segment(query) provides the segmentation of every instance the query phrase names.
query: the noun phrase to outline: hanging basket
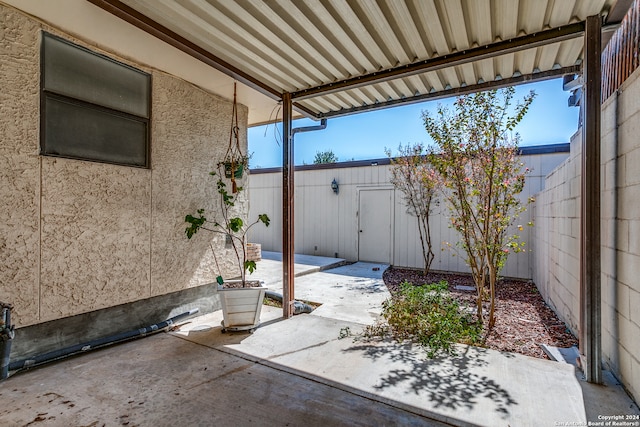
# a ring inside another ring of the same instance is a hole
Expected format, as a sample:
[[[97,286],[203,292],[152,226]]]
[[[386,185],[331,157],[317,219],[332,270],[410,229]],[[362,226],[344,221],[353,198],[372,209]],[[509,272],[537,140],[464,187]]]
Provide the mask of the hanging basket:
[[[248,157],[242,151],[240,143],[238,120],[236,83],[234,81],[234,92],[231,127],[229,137],[229,144],[223,161],[218,164],[219,168],[224,167],[224,177],[231,180],[233,185],[232,189],[233,193],[236,193],[238,188],[235,180],[243,177],[244,170],[248,165]]]
[[[224,173],[226,178],[232,178],[241,179],[243,175],[244,169],[244,164],[242,163],[231,162],[227,161],[228,162],[223,162],[224,166]]]

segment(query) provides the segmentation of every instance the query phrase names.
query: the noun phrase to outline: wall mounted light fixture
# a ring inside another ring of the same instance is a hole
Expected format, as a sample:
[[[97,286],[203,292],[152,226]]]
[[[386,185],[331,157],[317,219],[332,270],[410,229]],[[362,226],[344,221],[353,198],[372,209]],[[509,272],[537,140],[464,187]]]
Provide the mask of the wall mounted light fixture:
[[[339,192],[339,185],[335,178],[334,178],[331,184],[331,188],[335,194],[338,194]]]

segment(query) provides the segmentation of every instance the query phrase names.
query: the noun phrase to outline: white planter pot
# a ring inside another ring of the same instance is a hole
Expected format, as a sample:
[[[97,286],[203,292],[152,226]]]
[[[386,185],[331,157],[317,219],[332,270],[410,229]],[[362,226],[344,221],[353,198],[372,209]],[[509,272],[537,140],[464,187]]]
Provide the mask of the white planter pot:
[[[223,312],[223,332],[227,330],[233,331],[248,330],[252,330],[259,326],[261,310],[263,303],[266,287],[262,286],[258,287],[236,288],[227,288],[219,287],[218,291],[221,300]]]

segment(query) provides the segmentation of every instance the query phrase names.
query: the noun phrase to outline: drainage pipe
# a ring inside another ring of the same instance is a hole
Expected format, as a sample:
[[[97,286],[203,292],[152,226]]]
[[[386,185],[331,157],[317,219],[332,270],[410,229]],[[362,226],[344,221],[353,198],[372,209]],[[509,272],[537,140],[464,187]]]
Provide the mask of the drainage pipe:
[[[29,369],[40,365],[74,355],[105,347],[111,345],[147,336],[161,331],[171,326],[176,322],[197,313],[200,309],[196,308],[168,319],[162,322],[138,329],[121,333],[87,342],[60,349],[25,359],[12,362],[9,365],[9,370]]]
[[[305,313],[310,313],[315,309],[309,305],[299,301],[293,301],[293,314],[295,315]],[[265,293],[265,297],[275,300],[282,303],[283,301],[283,295],[272,291],[267,290]]]
[[[292,144],[294,138],[297,133],[301,133],[306,132],[322,130],[326,129],[327,125],[327,120],[328,119],[325,118],[321,119],[320,125],[309,126],[294,128],[292,130]]]
[[[303,127],[292,129],[292,101],[290,93],[284,93],[282,98],[283,110],[282,131],[283,143],[283,167],[282,174],[283,178],[282,195],[282,233],[283,241],[282,245],[283,287],[283,316],[286,320],[295,314],[294,304],[295,296],[294,248],[294,194],[295,190],[294,179],[294,141],[296,133],[324,130],[327,126],[327,119],[323,118],[320,125]]]
[[[6,379],[8,376],[8,368],[12,341],[15,335],[15,330],[14,325],[11,324],[11,311],[13,307],[11,304],[0,302],[0,380]]]

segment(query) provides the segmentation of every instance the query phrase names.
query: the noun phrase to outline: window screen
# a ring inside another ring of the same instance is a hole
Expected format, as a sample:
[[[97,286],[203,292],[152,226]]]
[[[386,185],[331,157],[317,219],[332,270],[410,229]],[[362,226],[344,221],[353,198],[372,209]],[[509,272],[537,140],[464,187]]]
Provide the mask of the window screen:
[[[144,167],[149,166],[150,75],[47,33],[43,33],[41,57],[42,69],[41,94],[41,154]]]

